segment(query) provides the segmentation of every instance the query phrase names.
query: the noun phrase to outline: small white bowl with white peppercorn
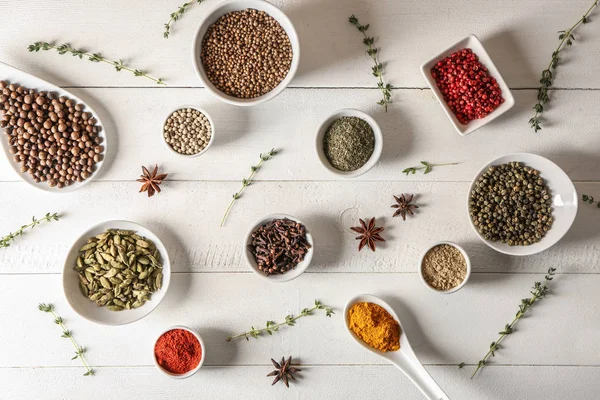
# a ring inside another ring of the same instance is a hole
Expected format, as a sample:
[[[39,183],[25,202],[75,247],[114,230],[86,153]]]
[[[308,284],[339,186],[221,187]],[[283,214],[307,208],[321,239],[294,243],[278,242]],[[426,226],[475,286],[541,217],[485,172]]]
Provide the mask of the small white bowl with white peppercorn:
[[[192,47],[192,63],[197,75],[208,92],[223,102],[238,106],[254,106],[274,98],[286,88],[294,77],[299,65],[300,55],[300,42],[293,24],[283,11],[276,6],[264,0],[229,0],[215,6],[200,24],[194,36]]]
[[[325,169],[335,175],[346,178],[353,178],[364,174],[374,167],[378,162],[382,153],[383,145],[383,136],[380,127],[372,117],[364,112],[356,109],[343,109],[335,112],[322,122],[317,131],[315,143],[315,149],[318,159]],[[352,127],[359,127],[366,122],[373,133],[369,138],[358,137],[349,139],[350,132],[331,132],[334,125],[344,120],[348,121],[347,126]],[[337,138],[340,155],[332,154],[334,149],[333,142]],[[355,148],[354,143],[359,143],[360,148]],[[329,151],[325,146],[329,142]],[[363,145],[369,147],[365,149]],[[338,159],[333,159],[334,155]]]
[[[195,158],[205,153],[214,141],[214,124],[209,114],[201,108],[190,105],[184,105],[176,108],[169,113],[162,124],[161,136],[163,142],[170,151],[179,156],[187,158]]]
[[[244,239],[244,257],[247,264],[255,274],[266,280],[279,283],[290,281],[300,276],[310,265],[314,251],[314,245],[313,238],[305,224],[297,218],[284,214],[271,214],[261,219],[251,226]],[[272,273],[265,269],[272,268]],[[273,254],[277,254],[273,259]]]
[[[418,268],[419,275],[422,281],[428,289],[438,293],[448,294],[456,292],[466,284],[471,274],[471,264],[470,259],[466,252],[462,247],[455,243],[447,241],[443,241],[434,244],[425,251],[422,256]]]

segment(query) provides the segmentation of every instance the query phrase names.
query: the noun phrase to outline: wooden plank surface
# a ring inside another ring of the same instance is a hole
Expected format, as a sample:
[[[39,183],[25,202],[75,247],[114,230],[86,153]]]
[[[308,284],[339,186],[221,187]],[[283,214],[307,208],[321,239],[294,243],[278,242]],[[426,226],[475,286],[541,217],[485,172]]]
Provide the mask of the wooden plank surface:
[[[0,0],[0,60],[67,88],[101,112],[112,146],[99,180],[72,194],[51,196],[23,184],[2,155],[0,161],[0,236],[49,211],[61,213],[63,220],[37,227],[0,252],[0,365],[1,399],[139,398],[158,399],[353,399],[396,398],[420,400],[422,396],[400,372],[353,344],[342,323],[341,309],[351,296],[365,291],[385,297],[400,315],[412,345],[430,373],[454,400],[596,400],[600,389],[600,300],[597,294],[600,278],[599,209],[582,204],[572,229],[558,245],[543,253],[527,257],[510,257],[494,252],[478,239],[466,219],[466,192],[474,174],[491,159],[510,152],[532,152],[551,158],[576,182],[577,192],[600,196],[599,88],[600,28],[597,13],[577,32],[575,46],[564,51],[542,132],[534,134],[528,126],[539,78],[557,44],[557,30],[566,29],[589,7],[591,0],[473,1],[274,0],[294,21],[302,46],[300,68],[290,87],[271,102],[252,108],[238,108],[219,103],[202,88],[191,65],[191,39],[200,21],[220,0],[192,4],[165,41],[162,25],[181,3],[155,0],[51,1]],[[165,302],[145,319],[124,327],[99,327],[73,314],[62,294],[61,274],[66,253],[77,236],[95,223],[117,219],[130,219],[148,227],[165,241],[175,270]],[[419,64],[469,33],[478,35],[512,90],[517,103],[512,111],[469,137],[458,137],[421,75]],[[300,279],[274,286],[250,273],[241,255],[243,236],[254,221],[276,211],[298,216],[310,227],[317,245],[313,264]],[[368,174],[354,180],[340,180],[318,165],[313,141],[320,122],[335,110],[347,107],[362,109],[375,117],[385,134],[382,160]],[[207,344],[206,366],[192,379],[177,381],[161,376],[152,365],[152,342],[158,333],[173,324],[186,324],[199,330]],[[170,110],[186,102],[208,109],[217,127],[214,148],[197,160],[182,160],[168,153],[160,139],[161,122]],[[454,295],[444,296],[429,292],[416,275],[416,265],[424,248],[438,240],[454,240],[466,248],[474,265],[470,283]],[[469,379],[474,366],[516,311],[517,304],[550,266],[559,268],[548,298],[536,305],[477,379]],[[49,52],[27,53],[26,46],[35,40],[65,42],[124,62],[168,81],[165,88],[107,66]],[[309,306],[316,297],[337,309],[332,319],[319,315],[301,319],[295,327],[284,329],[274,337],[227,343],[224,337]],[[377,38],[388,81],[396,88],[389,114],[374,104],[380,97],[358,32],[346,20],[352,12],[371,27],[369,32]],[[39,302],[53,302],[98,371],[94,378],[83,378],[79,362],[70,360],[72,349],[50,317],[36,310]],[[375,253],[355,251],[357,243],[348,229],[360,217],[378,217],[388,242]],[[270,358],[285,355],[297,357],[304,369],[300,382],[291,388],[269,387]],[[236,203],[224,229],[218,227],[224,208],[260,154],[274,147],[282,151],[259,172],[256,184]],[[163,193],[150,199],[137,193],[140,166],[156,164],[170,174]],[[391,195],[417,193],[418,215],[405,222],[391,218]],[[404,176],[400,171],[423,160],[435,163],[458,161],[459,166],[437,168],[429,175]],[[456,366],[461,360],[468,364],[460,371]]]
[[[216,398],[224,400],[238,400],[242,390],[246,399],[279,400],[283,398],[301,400],[326,399],[343,399],[356,400],[394,397],[412,400],[421,400],[423,395],[397,370],[390,366],[312,366],[304,367],[299,383],[287,389],[282,385],[270,388],[270,379],[264,376],[272,369],[266,366],[208,367],[194,377],[182,381],[160,376],[150,367],[100,368],[95,379],[78,379],[79,371],[72,368],[52,368],[0,369],[0,381],[14,383],[3,391],[12,400],[23,400],[35,398],[43,391],[45,400],[62,400],[68,398],[92,398],[101,393],[104,398],[121,398],[125,392],[140,398],[160,399],[171,398],[190,400]],[[514,399],[524,400],[559,399],[596,400],[600,385],[598,378],[600,367],[493,367],[473,381],[468,378],[468,371],[460,370],[453,366],[429,366],[428,370],[452,398],[485,400]]]
[[[385,365],[385,361],[364,350],[351,339],[345,328],[341,311],[348,300],[358,293],[373,293],[386,299],[397,311],[413,348],[423,364],[454,365],[465,362],[470,370],[485,353],[499,331],[514,317],[521,299],[527,295],[534,281],[544,277],[539,274],[473,274],[471,282],[455,294],[444,296],[429,291],[415,274],[306,274],[284,285],[274,285],[250,274],[178,274],[173,275],[169,292],[157,310],[144,319],[131,325],[119,327],[98,326],[75,316],[62,297],[60,275],[2,276],[0,288],[6,299],[18,299],[17,304],[7,301],[0,304],[1,315],[12,323],[0,331],[3,349],[0,367],[61,367],[79,365],[71,360],[71,344],[60,337],[60,331],[49,316],[37,310],[38,302],[53,302],[80,344],[86,346],[89,363],[100,366],[152,366],[152,346],[158,334],[168,326],[182,324],[193,327],[204,337],[207,354],[206,364],[214,366],[243,365],[267,365],[270,358],[285,354],[300,357],[304,363],[323,365]],[[518,323],[514,334],[502,344],[502,348],[491,362],[507,365],[600,366],[600,343],[594,339],[600,314],[600,300],[597,295],[600,275],[561,274],[552,283],[551,295],[535,306],[529,315]],[[278,320],[313,304],[315,297],[338,311],[329,319],[322,313],[300,319],[295,327],[283,327],[276,335],[255,340],[225,342],[227,337],[261,325],[270,320]]]
[[[371,1],[367,0],[326,1],[304,0],[278,0],[273,2],[285,11],[294,23],[302,44],[301,65],[292,86],[313,87],[375,87],[375,81],[370,72],[370,60],[365,56],[360,33],[346,21],[352,13],[371,26],[370,33],[378,38],[377,45],[382,48],[381,57],[386,64],[388,82],[397,87],[426,87],[419,68],[422,63],[472,32],[479,36],[499,69],[511,87],[536,87],[542,70],[546,68],[558,43],[557,31],[568,29],[592,3],[588,0],[547,0],[527,1],[509,0],[500,2],[461,0],[449,2],[413,0],[401,2],[394,0]],[[0,46],[3,61],[35,73],[60,85],[74,86],[155,86],[151,81],[123,73],[116,74],[110,66],[80,61],[70,57],[53,54],[28,54],[25,48],[34,41],[70,42],[74,46],[101,53],[112,59],[121,59],[137,68],[143,69],[175,86],[201,86],[191,64],[191,41],[200,22],[219,1],[207,0],[200,6],[194,4],[173,27],[171,39],[163,39],[163,25],[179,6],[177,2],[133,0],[109,0],[97,3],[72,0],[33,2],[20,0],[0,2],[0,13],[6,16],[0,30],[3,37]],[[577,33],[577,40],[557,78],[557,86],[569,88],[600,88],[600,83],[596,77],[597,61],[600,57],[600,25],[590,23]]]
[[[475,272],[516,272],[520,273],[545,272],[549,266],[557,266],[562,273],[598,273],[600,252],[597,227],[600,213],[596,207],[582,205],[573,227],[563,240],[546,252],[526,257],[511,257],[495,252],[479,239],[469,224],[466,208],[468,183],[444,182],[338,182],[259,182],[249,188],[235,204],[224,228],[219,228],[220,221],[231,196],[238,188],[238,182],[165,182],[162,193],[150,199],[138,192],[138,182],[92,182],[85,188],[66,196],[37,193],[23,183],[4,183],[0,196],[0,207],[7,210],[19,210],[3,217],[7,227],[17,227],[30,218],[30,213],[58,212],[65,217],[60,221],[38,227],[0,253],[1,273],[61,273],[68,250],[77,237],[94,224],[109,220],[127,219],[140,223],[154,231],[166,243],[175,272],[250,272],[243,258],[243,241],[248,229],[265,215],[281,212],[296,216],[305,222],[314,236],[316,254],[308,273],[415,272],[422,253],[437,241],[452,240],[464,246],[470,255]],[[354,233],[348,228],[358,225],[358,218],[377,217],[380,224],[386,227],[383,235],[387,240],[375,254],[365,250],[358,252]],[[392,217],[393,194],[404,193],[416,193],[415,203],[420,205],[417,215],[404,221]],[[599,193],[599,183],[578,183],[575,188],[581,193]]]
[[[535,90],[515,91],[517,105],[506,115],[466,138],[458,135],[430,90],[396,90],[397,101],[386,114],[376,103],[379,94],[376,90],[338,89],[288,89],[273,101],[251,108],[232,107],[215,100],[203,89],[73,89],[75,94],[86,100],[101,116],[108,132],[110,152],[99,180],[134,180],[140,175],[140,166],[158,163],[169,173],[172,180],[232,180],[239,182],[248,172],[249,167],[258,161],[258,155],[275,147],[282,150],[281,155],[269,162],[256,178],[260,180],[334,180],[340,178],[329,173],[319,164],[314,148],[317,129],[323,120],[340,108],[359,108],[373,115],[382,128],[384,136],[384,150],[378,166],[358,180],[413,181],[471,181],[480,168],[492,159],[510,152],[534,152],[549,158],[561,166],[574,181],[600,181],[600,161],[597,156],[600,151],[599,130],[597,123],[600,91],[560,91],[554,96],[560,107],[552,107],[545,116],[548,126],[536,135],[527,125],[535,98]],[[167,114],[178,105],[198,104],[211,113],[215,126],[215,144],[201,158],[183,159],[167,151],[161,138],[161,126]],[[431,174],[405,177],[401,172],[405,168],[418,165],[422,159],[433,163],[460,162],[459,166],[438,168]],[[14,181],[19,179],[3,156],[0,165],[0,181]]]

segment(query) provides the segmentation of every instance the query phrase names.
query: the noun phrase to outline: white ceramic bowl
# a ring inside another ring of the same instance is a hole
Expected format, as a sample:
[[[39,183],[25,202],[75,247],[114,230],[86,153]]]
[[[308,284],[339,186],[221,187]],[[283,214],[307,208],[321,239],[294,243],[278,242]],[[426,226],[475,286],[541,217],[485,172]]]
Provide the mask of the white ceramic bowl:
[[[439,293],[448,294],[453,293],[459,290],[466,284],[470,277],[471,273],[471,264],[470,259],[466,252],[462,247],[455,243],[446,241],[435,243],[424,252],[420,260],[418,267],[418,272],[421,280],[427,288],[435,292]],[[466,274],[464,280],[460,284],[453,288],[448,290],[439,290],[429,285],[425,279],[423,274],[422,267],[424,259],[426,255],[429,251],[435,247],[443,244],[451,246],[459,250],[465,259],[467,269]]]
[[[337,111],[322,122],[318,129],[315,142],[315,148],[317,156],[323,167],[333,174],[340,177],[351,178],[359,176],[367,172],[376,165],[380,158],[383,147],[383,138],[381,130],[376,121],[369,115],[359,110],[353,109],[343,109]],[[337,169],[331,165],[325,154],[323,146],[324,138],[325,134],[333,122],[342,117],[357,117],[366,121],[372,128],[375,138],[375,144],[373,153],[367,163],[360,168],[354,171],[342,171]]]
[[[312,236],[307,226],[303,222],[296,218],[285,214],[271,214],[256,222],[248,231],[244,240],[244,257],[250,269],[260,277],[271,282],[286,282],[294,279],[301,275],[306,270],[310,264],[314,253],[314,244]],[[270,221],[277,219],[283,219],[285,218],[300,223],[306,227],[306,237],[307,241],[311,246],[302,262],[297,265],[294,269],[290,270],[283,274],[276,274],[266,275],[258,269],[258,266],[252,254],[248,248],[248,246],[251,242],[252,234],[256,229]]]
[[[109,150],[107,136],[104,125],[96,111],[95,111],[82,100],[70,92],[25,72],[6,64],[0,62],[0,79],[12,83],[31,89],[35,89],[39,91],[55,92],[60,96],[65,96],[81,104],[85,105],[85,111],[91,113],[93,117],[97,119],[97,124],[101,129],[98,136],[103,139],[101,144],[104,148],[103,156],[103,160],[95,164],[95,171],[88,178],[81,182],[76,182],[61,189],[57,187],[51,187],[45,182],[36,183],[28,173],[21,173],[20,164],[14,162],[14,156],[9,152],[10,146],[2,128],[0,128],[0,146],[3,150],[11,167],[23,181],[36,188],[47,192],[56,193],[66,193],[74,191],[80,188],[90,182],[97,176],[103,165]]]
[[[88,229],[78,237],[69,251],[65,261],[62,275],[64,295],[71,308],[80,316],[90,321],[98,324],[115,326],[128,324],[143,318],[152,312],[160,303],[164,297],[169,287],[171,274],[171,266],[167,251],[161,240],[147,228],[133,222],[116,220],[103,222]],[[80,248],[86,243],[88,238],[104,232],[108,229],[134,230],[139,235],[151,240],[156,246],[160,253],[163,264],[163,281],[161,289],[152,293],[151,299],[139,308],[117,312],[109,310],[105,307],[99,307],[80,292],[78,274],[74,269]]]
[[[156,340],[152,349],[152,356],[154,363],[158,370],[167,376],[176,379],[184,379],[189,377],[195,374],[202,366],[204,362],[206,355],[205,347],[204,342],[200,335],[192,329],[185,326],[178,325],[176,326],[172,326],[168,328],[159,334]],[[165,333],[176,329],[180,329],[185,330],[193,334],[198,340],[200,344],[202,352],[200,361],[198,365],[195,369],[191,370],[184,374],[176,374],[166,370],[157,361],[155,356],[154,349],[159,338]]]
[[[203,109],[199,107],[190,105],[184,105],[175,108],[169,112],[163,121],[161,128],[161,137],[162,141],[168,149],[172,153],[184,158],[194,158],[198,157],[206,152],[213,143],[215,136],[215,126],[213,121],[209,114]],[[187,108],[195,110],[203,114],[208,120],[210,124],[211,128],[211,137],[206,147],[201,151],[195,154],[189,155],[179,153],[172,148],[166,141],[164,134],[164,128],[167,121],[170,116],[175,112]]]
[[[515,102],[514,98],[508,86],[480,41],[475,35],[471,34],[441,52],[422,64],[421,69],[423,75],[458,133],[462,136],[467,135],[480,128],[506,112],[514,106]],[[484,118],[471,121],[465,125],[461,124],[447,104],[443,96],[431,74],[430,70],[437,62],[442,60],[453,53],[464,48],[469,48],[478,56],[481,63],[488,69],[491,76],[496,79],[500,87],[504,101],[500,106]]]
[[[290,19],[279,8],[264,0],[230,0],[216,6],[201,22],[194,36],[192,47],[192,62],[197,75],[209,92],[217,98],[229,104],[240,106],[253,106],[267,101],[275,97],[283,91],[289,84],[293,78],[298,68],[300,57],[300,45],[298,36],[294,27]],[[228,95],[223,92],[210,82],[206,75],[200,56],[201,52],[203,38],[208,28],[222,16],[231,12],[244,10],[249,8],[264,11],[277,21],[286,32],[292,46],[293,56],[289,72],[285,78],[271,91],[259,97],[248,99],[244,99]]]
[[[496,158],[483,166],[472,181],[467,194],[467,216],[474,230],[482,241],[492,248],[502,253],[520,256],[536,254],[553,246],[568,232],[576,217],[578,206],[578,196],[575,188],[571,180],[563,170],[551,161],[538,155],[529,153],[513,153]],[[508,163],[512,161],[520,162],[539,171],[541,176],[545,181],[551,192],[554,222],[551,228],[539,242],[528,246],[510,246],[499,241],[493,242],[485,239],[471,220],[469,209],[469,201],[471,193],[478,179],[490,166]]]

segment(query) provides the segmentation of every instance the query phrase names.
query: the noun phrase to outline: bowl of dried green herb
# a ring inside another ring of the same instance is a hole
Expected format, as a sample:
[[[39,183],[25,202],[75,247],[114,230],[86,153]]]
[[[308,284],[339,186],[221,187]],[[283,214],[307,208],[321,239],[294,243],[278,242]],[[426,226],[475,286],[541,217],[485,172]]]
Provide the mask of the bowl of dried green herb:
[[[342,109],[329,116],[319,127],[316,138],[315,147],[318,159],[325,168],[333,174],[347,178],[357,177],[367,172],[377,164],[382,153],[383,143],[382,133],[376,121],[369,115],[359,110],[353,109]]]

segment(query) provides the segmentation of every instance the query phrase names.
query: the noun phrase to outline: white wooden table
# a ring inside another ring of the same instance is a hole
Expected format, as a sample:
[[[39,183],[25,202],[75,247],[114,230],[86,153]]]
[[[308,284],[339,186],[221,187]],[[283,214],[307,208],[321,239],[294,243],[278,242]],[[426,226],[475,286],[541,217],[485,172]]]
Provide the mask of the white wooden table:
[[[330,399],[423,398],[401,373],[352,343],[343,326],[341,309],[349,297],[364,291],[385,297],[397,310],[418,356],[451,398],[463,400],[504,399],[597,399],[600,386],[599,210],[583,204],[571,231],[558,245],[540,255],[518,258],[497,254],[479,240],[469,226],[465,205],[467,188],[475,172],[489,159],[508,152],[529,151],[551,158],[571,176],[579,192],[600,196],[600,77],[600,10],[578,31],[575,46],[564,53],[543,130],[535,135],[528,127],[538,79],[557,43],[557,31],[571,25],[590,4],[590,0],[471,1],[406,0],[276,0],[296,25],[302,45],[301,67],[293,84],[274,100],[251,109],[230,107],[212,98],[194,75],[189,56],[194,27],[219,0],[191,6],[165,41],[162,25],[183,0],[0,1],[0,60],[71,90],[101,112],[113,145],[100,178],[73,194],[53,195],[34,190],[20,180],[0,157],[0,235],[10,232],[35,215],[58,211],[63,220],[36,228],[0,253],[0,399],[144,398],[149,399]],[[114,328],[95,325],[75,315],[63,298],[60,272],[65,254],[77,235],[91,225],[109,219],[129,219],[145,225],[165,239],[175,268],[169,292],[160,307],[141,322]],[[421,61],[471,32],[479,36],[513,91],[517,104],[511,112],[467,138],[457,135],[419,73]],[[313,265],[302,277],[286,284],[270,284],[252,274],[243,263],[241,241],[250,223],[273,211],[301,217],[313,231],[317,246]],[[380,164],[358,180],[334,180],[322,170],[312,148],[318,123],[338,108],[356,107],[372,114],[384,130],[385,144]],[[205,156],[189,162],[167,153],[159,136],[161,120],[169,110],[183,103],[198,103],[210,112],[216,124],[216,143]],[[152,343],[159,331],[176,323],[198,328],[208,347],[204,369],[191,379],[176,382],[159,374],[152,363]],[[467,287],[447,297],[429,292],[418,279],[415,266],[426,245],[438,240],[452,240],[464,245],[472,258],[474,272]],[[473,367],[515,312],[519,302],[550,265],[559,268],[548,298],[535,307],[477,379],[469,380]],[[67,42],[147,70],[169,83],[165,88],[102,65],[52,53],[29,54],[26,45],[38,40]],[[317,314],[270,338],[226,343],[225,337],[311,305],[315,297],[339,311],[332,320]],[[386,78],[394,87],[394,104],[386,115],[375,103],[380,98],[358,33],[346,20],[353,13],[370,26],[387,68]],[[375,216],[385,225],[387,242],[376,253],[356,251],[357,243],[346,230],[359,217]],[[96,368],[96,377],[85,378],[79,361],[70,361],[71,348],[49,316],[37,311],[38,302],[52,302],[87,353],[88,362]],[[218,228],[223,209],[260,153],[275,147],[283,151],[260,170],[256,182],[234,206],[225,228]],[[304,365],[301,381],[287,389],[282,385],[270,388],[270,358],[292,355]],[[156,163],[170,175],[162,193],[150,199],[137,192],[140,166]],[[391,218],[392,194],[417,193],[420,214],[404,222]],[[462,163],[455,167],[436,168],[431,174],[406,177],[400,171],[421,161]],[[462,361],[468,364],[462,371],[455,366]]]

